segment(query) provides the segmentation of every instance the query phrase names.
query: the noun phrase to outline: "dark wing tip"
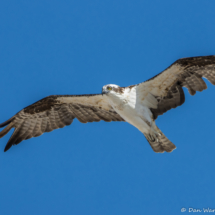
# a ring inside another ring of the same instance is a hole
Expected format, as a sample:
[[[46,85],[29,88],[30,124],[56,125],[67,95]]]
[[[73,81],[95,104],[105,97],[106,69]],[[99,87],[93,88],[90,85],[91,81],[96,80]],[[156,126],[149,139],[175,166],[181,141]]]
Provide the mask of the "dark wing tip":
[[[4,127],[9,124],[9,123],[13,121],[14,117],[10,118],[10,119],[6,121],[1,124],[0,123],[0,128],[3,127]]]
[[[4,152],[5,152],[11,148],[12,144],[10,143],[9,145],[9,141],[5,147]]]
[[[0,125],[0,129],[1,127],[5,127],[2,131],[0,133],[0,138],[1,138],[7,134],[11,129],[13,127],[13,123],[11,123],[14,119],[14,117],[11,118],[3,123],[1,124]],[[6,146],[4,150],[5,153],[12,145],[10,141],[9,141]],[[5,126],[7,126],[6,128]]]
[[[210,55],[206,56],[200,56],[192,57],[182,58],[178,59],[175,63],[172,63],[175,64],[176,63],[181,65],[184,66],[192,66],[196,65],[201,66],[205,66],[211,64],[211,63],[214,64],[215,59],[215,55]]]

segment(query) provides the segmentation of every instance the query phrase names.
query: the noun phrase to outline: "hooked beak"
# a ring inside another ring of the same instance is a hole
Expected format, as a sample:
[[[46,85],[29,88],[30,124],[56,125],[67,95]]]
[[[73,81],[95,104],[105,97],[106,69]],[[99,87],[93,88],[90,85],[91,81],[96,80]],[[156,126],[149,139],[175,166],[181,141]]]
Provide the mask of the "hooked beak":
[[[104,96],[102,95],[109,93],[106,91],[102,90],[102,94],[101,92],[102,96]]]

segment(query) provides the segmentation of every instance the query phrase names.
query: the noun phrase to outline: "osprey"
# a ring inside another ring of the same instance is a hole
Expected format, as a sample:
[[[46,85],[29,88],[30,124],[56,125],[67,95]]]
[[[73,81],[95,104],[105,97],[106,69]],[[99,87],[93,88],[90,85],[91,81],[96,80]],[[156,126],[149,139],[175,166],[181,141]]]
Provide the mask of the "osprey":
[[[55,129],[63,127],[72,123],[75,117],[82,123],[93,122],[99,122],[101,119],[107,122],[114,121],[125,121],[136,127],[139,131],[143,133],[154,151],[157,152],[170,152],[176,148],[174,144],[168,139],[156,125],[155,121],[159,115],[161,115],[172,108],[182,105],[186,99],[182,87],[186,87],[191,95],[195,95],[196,91],[202,91],[208,87],[201,77],[206,78],[215,86],[215,56],[211,56],[195,57],[179,59],[162,72],[154,77],[142,83],[126,87],[122,87],[111,84],[103,86],[101,94],[73,95],[55,95],[49,96],[25,108],[8,120],[0,125],[0,127],[6,126],[0,133],[0,138],[7,134],[13,127],[15,129],[4,150],[7,151],[12,145],[17,144],[24,140],[42,135],[45,132],[49,132]]]

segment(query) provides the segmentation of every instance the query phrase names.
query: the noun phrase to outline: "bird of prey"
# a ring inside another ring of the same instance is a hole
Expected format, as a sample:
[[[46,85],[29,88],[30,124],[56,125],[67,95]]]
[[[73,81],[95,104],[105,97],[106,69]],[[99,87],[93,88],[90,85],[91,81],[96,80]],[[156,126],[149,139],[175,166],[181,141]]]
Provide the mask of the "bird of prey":
[[[177,60],[165,70],[154,77],[146,81],[139,84],[126,87],[121,87],[117,85],[111,84],[103,86],[101,94],[71,95],[54,95],[44,98],[25,108],[8,120],[0,125],[0,127],[6,126],[0,133],[0,138],[7,134],[14,127],[14,131],[3,151],[7,151],[12,145],[17,144],[24,140],[42,135],[45,132],[49,132],[55,129],[70,125],[76,117],[81,123],[94,122],[99,122],[101,119],[107,122],[116,121],[125,121],[136,127],[141,132],[142,132],[155,152],[170,152],[176,148],[174,144],[168,139],[156,125],[155,121],[159,115],[161,115],[172,108],[182,105],[186,99],[182,87],[186,87],[191,95],[195,95],[196,91],[202,91],[208,87],[202,78],[206,78],[211,83],[215,86],[215,55],[213,56],[208,56],[184,58]]]

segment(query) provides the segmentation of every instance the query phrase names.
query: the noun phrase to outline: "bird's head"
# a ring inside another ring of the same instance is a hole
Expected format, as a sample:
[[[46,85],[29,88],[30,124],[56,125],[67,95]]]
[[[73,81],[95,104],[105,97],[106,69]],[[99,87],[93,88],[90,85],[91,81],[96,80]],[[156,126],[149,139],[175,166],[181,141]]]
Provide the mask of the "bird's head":
[[[102,91],[102,95],[108,95],[109,93],[112,94],[113,93],[114,94],[118,93],[122,93],[122,88],[120,86],[112,84],[108,84],[108,85],[103,86]]]

